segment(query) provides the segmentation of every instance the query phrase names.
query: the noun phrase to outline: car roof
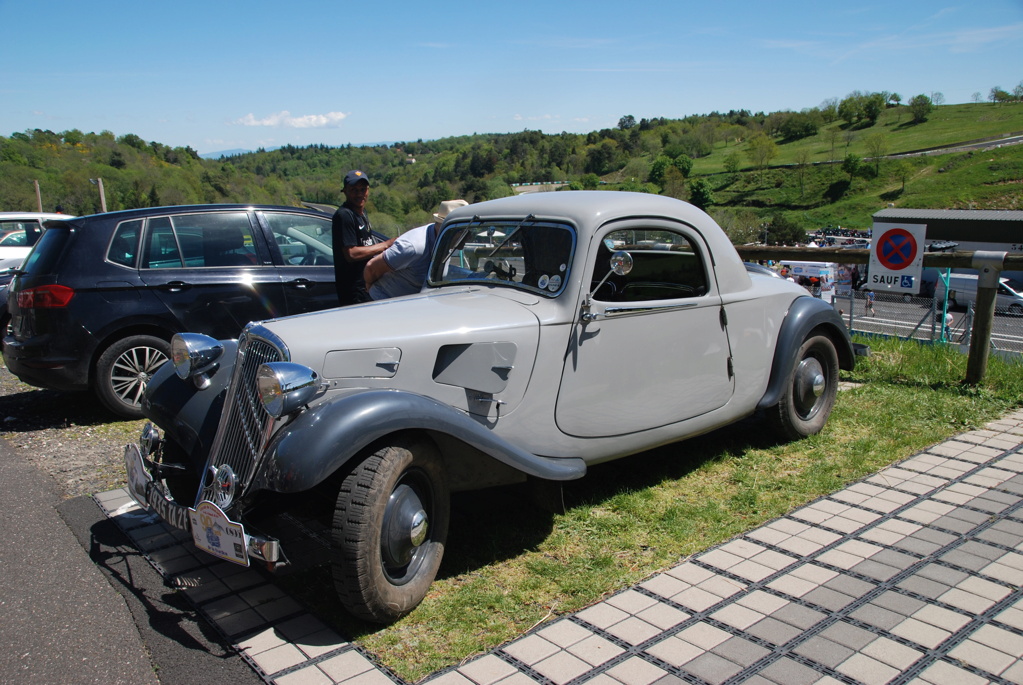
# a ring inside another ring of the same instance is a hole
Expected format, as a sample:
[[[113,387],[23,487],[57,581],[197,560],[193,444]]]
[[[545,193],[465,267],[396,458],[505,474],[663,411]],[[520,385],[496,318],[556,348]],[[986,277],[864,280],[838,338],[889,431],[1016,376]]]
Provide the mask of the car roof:
[[[581,226],[601,225],[615,219],[642,215],[681,218],[697,225],[709,220],[705,213],[692,205],[673,198],[645,193],[614,191],[558,191],[548,192],[525,193],[466,206],[451,212],[450,217],[463,219],[478,215],[482,218],[521,218],[526,213],[532,213],[545,218],[562,218],[570,220]]]
[[[198,212],[229,211],[284,211],[301,213],[313,216],[330,217],[331,215],[324,212],[302,207],[275,205],[245,204],[195,204],[193,205],[178,205],[129,209],[78,217],[80,219],[97,220],[114,218],[118,220],[157,215],[180,214]],[[76,218],[63,216],[60,218]]]

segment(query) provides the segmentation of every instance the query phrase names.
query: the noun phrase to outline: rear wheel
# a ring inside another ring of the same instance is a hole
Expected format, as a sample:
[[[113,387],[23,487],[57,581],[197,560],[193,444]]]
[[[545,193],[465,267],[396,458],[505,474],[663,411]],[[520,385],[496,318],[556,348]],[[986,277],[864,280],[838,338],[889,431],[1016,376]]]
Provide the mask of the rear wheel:
[[[170,352],[169,342],[157,337],[146,335],[134,335],[116,341],[106,348],[97,360],[96,368],[95,389],[98,398],[106,407],[119,416],[130,419],[141,418],[141,400],[148,381],[160,366],[168,360]]]
[[[1023,305],[1016,303],[1011,303],[1008,308],[1008,313],[1013,316],[1023,316]]]
[[[838,357],[833,343],[825,335],[816,335],[805,340],[798,351],[795,363],[778,404],[770,409],[768,415],[775,430],[782,438],[794,440],[818,433],[825,425],[835,401],[838,383]]]
[[[424,440],[399,441],[379,449],[359,464],[344,480],[337,498],[332,531],[332,573],[339,598],[349,612],[362,619],[378,623],[391,623],[412,611],[424,598],[438,571],[445,546],[450,511],[448,489],[442,472],[440,455],[432,444]]]

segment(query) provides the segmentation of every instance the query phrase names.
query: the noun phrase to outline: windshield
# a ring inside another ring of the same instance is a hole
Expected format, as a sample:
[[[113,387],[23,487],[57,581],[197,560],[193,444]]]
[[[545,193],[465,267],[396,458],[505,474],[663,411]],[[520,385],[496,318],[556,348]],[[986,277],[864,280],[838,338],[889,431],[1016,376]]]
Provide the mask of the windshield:
[[[433,286],[485,281],[489,285],[504,285],[540,293],[549,297],[559,294],[567,282],[575,244],[575,233],[569,226],[530,219],[482,222],[478,221],[454,223],[447,226],[440,237],[433,257],[428,284]]]

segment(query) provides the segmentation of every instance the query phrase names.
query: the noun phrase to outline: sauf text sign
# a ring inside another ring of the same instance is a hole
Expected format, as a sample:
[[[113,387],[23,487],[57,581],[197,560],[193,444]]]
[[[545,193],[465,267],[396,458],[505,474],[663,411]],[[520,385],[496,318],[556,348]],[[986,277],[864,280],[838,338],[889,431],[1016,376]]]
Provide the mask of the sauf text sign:
[[[874,223],[872,233],[872,245],[869,268],[869,286],[876,290],[882,289],[897,292],[916,293],[919,289],[926,232],[926,225],[918,224],[907,224],[899,225],[884,223]]]

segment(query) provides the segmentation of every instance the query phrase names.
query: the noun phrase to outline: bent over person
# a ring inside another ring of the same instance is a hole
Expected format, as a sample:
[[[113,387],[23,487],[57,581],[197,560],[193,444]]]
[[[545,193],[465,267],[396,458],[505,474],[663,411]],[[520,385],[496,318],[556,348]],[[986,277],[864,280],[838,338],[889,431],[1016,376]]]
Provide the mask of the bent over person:
[[[378,300],[421,292],[426,279],[434,246],[444,220],[452,210],[468,205],[466,201],[458,199],[442,202],[437,212],[433,216],[435,222],[414,228],[397,238],[386,250],[370,259],[365,268],[364,277],[369,294],[373,300]]]
[[[351,170],[344,176],[342,189],[346,199],[332,217],[332,241],[334,252],[335,285],[340,307],[370,300],[363,277],[363,270],[367,261],[392,245],[394,239],[378,243],[374,242],[372,230],[365,209],[369,194],[369,179],[363,171]]]

